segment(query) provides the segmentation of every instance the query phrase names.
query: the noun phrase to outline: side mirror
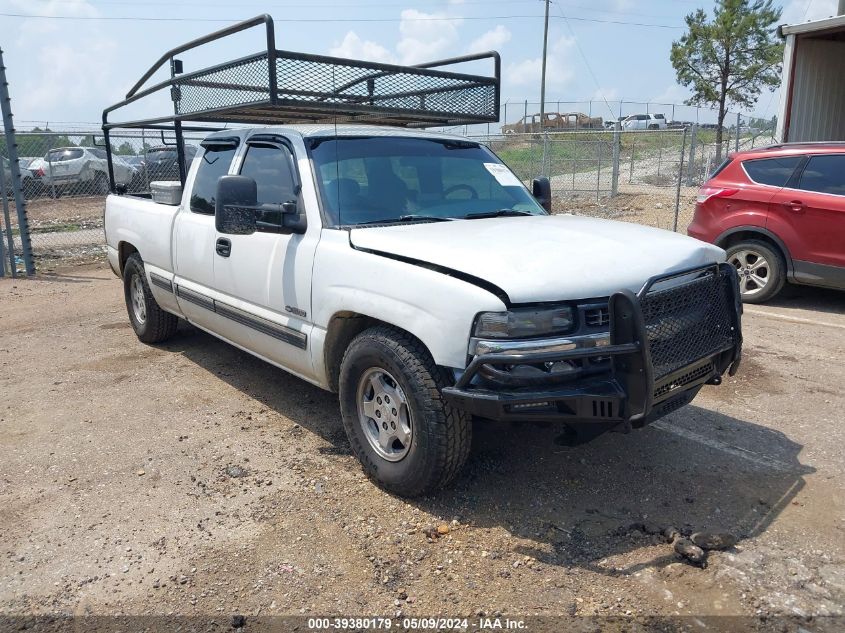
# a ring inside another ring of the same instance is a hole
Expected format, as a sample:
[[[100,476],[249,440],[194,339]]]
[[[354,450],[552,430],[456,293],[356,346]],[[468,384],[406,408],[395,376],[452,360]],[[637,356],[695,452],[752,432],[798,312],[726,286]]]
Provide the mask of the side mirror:
[[[257,186],[255,180],[247,177],[236,175],[226,175],[219,178],[217,185],[215,201],[215,222],[217,231],[224,234],[247,235],[254,233],[256,229]]]
[[[301,212],[296,201],[289,201],[282,204],[282,220],[284,228],[292,233],[300,234],[304,234],[307,228],[307,222],[305,213]]]
[[[546,177],[542,177],[532,180],[532,194],[539,203],[547,212],[551,213],[552,207],[552,194],[550,180]]]

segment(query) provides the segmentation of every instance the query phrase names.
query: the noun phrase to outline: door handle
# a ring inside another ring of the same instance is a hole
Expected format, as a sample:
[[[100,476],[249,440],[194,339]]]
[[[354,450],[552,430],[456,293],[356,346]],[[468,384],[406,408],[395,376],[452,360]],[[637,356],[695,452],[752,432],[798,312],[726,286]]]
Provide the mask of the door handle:
[[[216,253],[223,257],[229,257],[231,253],[231,241],[226,238],[219,238],[216,243]]]
[[[805,211],[805,206],[803,202],[799,200],[794,200],[782,203],[784,207],[793,212],[797,214],[803,214]]]

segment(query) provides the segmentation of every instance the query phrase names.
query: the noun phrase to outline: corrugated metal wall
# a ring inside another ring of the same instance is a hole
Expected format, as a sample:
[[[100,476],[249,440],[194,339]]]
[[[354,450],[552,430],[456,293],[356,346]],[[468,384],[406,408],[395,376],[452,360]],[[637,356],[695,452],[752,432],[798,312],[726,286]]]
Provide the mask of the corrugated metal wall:
[[[791,112],[787,141],[845,141],[845,42],[804,37],[799,39],[794,53],[796,58],[792,89]]]

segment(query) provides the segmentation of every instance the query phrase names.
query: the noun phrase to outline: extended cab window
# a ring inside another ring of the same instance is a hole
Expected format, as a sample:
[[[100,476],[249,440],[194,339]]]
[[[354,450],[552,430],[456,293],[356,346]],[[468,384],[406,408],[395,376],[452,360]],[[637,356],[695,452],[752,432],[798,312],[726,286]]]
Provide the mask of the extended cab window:
[[[259,144],[251,144],[248,148],[241,169],[241,175],[254,179],[257,185],[257,201],[259,205],[266,204],[281,204],[285,202],[296,200],[295,182],[292,169],[293,158],[289,150],[282,146]],[[282,222],[281,214],[277,211],[264,211],[259,221],[271,223],[281,226]]]
[[[742,165],[750,179],[756,183],[780,187],[785,186],[787,182],[804,157],[798,156],[789,156],[787,157],[781,157],[765,159],[760,159],[744,161]]]
[[[210,147],[203,155],[195,179],[190,199],[190,207],[192,212],[213,215],[215,212],[215,198],[218,178],[227,174],[237,147],[214,148]]]
[[[818,155],[811,157],[800,178],[799,188],[803,190],[840,195],[845,195],[845,155]]]

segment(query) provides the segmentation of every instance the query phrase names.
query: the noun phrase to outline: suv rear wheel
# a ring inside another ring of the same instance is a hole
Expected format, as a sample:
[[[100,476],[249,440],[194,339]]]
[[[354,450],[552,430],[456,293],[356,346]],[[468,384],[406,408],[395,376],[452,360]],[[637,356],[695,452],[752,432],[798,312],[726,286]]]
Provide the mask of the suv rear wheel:
[[[783,287],[786,280],[785,269],[785,264],[782,257],[771,246],[764,242],[756,240],[748,240],[730,246],[726,249],[728,262],[736,268],[739,276],[739,283],[742,300],[747,303],[761,303],[769,300],[778,294]]]
[[[378,326],[362,332],[351,343],[342,360],[339,381],[339,393],[343,424],[353,450],[368,476],[382,488],[402,496],[413,497],[433,491],[447,484],[455,477],[468,455],[471,441],[471,420],[467,415],[450,407],[441,397],[441,389],[449,380],[435,363],[422,343],[408,334],[387,326]]]

